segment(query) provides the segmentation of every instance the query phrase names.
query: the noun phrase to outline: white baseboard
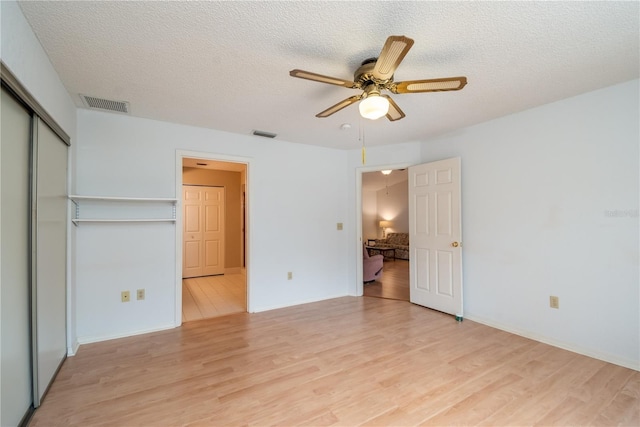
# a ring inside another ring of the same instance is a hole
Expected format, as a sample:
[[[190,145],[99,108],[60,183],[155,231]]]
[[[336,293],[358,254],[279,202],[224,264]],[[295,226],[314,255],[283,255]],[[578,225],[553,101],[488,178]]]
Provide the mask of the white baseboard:
[[[77,352],[80,344],[76,341],[73,345],[67,348],[67,357],[70,357],[75,356],[75,355]]]
[[[511,327],[492,320],[472,315],[465,315],[464,318],[482,324],[543,343],[586,356],[638,371],[640,371],[640,361],[621,358],[614,355],[601,353],[590,349],[585,349],[572,344],[556,340],[527,331]]]
[[[114,339],[129,337],[139,335],[171,329],[177,327],[173,324],[168,324],[156,328],[141,330],[120,334],[102,336],[86,337],[78,337],[78,343],[76,348],[76,352],[80,345],[106,341]]]
[[[268,311],[278,309],[296,306],[298,305],[316,302],[348,296],[351,295],[343,294],[338,295],[329,296],[312,299],[298,301],[288,304],[273,306],[264,307],[251,311],[252,313],[256,313]]]

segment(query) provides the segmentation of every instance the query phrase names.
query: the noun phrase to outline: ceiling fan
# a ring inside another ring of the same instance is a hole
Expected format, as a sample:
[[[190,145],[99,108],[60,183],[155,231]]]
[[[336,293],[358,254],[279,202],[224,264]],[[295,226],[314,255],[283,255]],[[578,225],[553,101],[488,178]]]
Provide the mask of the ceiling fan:
[[[404,118],[405,114],[389,96],[381,93],[384,89],[396,94],[461,90],[467,83],[466,77],[457,77],[394,82],[393,75],[396,69],[414,43],[413,39],[403,36],[390,36],[386,41],[378,58],[369,58],[362,62],[360,67],[354,72],[354,81],[331,77],[297,69],[290,70],[290,76],[341,86],[352,89],[359,89],[364,92],[341,101],[316,115],[316,117],[322,118],[327,117],[350,105],[360,101],[359,109],[362,116],[373,120],[386,116],[391,122]]]

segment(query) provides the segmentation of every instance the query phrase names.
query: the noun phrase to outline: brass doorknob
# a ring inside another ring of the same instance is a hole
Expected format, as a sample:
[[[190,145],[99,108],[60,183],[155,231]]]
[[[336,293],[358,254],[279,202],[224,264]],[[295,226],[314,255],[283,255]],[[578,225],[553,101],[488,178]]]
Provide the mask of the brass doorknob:
[[[452,242],[451,245],[453,247],[458,247],[460,245],[459,242]]]

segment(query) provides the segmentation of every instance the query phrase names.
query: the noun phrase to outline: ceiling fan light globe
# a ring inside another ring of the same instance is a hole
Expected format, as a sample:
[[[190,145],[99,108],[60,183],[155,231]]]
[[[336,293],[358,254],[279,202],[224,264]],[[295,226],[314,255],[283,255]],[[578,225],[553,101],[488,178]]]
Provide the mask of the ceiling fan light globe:
[[[370,95],[361,101],[359,105],[359,110],[362,117],[372,120],[375,120],[384,116],[388,113],[389,108],[389,104],[388,100],[384,97],[378,96],[374,96]]]

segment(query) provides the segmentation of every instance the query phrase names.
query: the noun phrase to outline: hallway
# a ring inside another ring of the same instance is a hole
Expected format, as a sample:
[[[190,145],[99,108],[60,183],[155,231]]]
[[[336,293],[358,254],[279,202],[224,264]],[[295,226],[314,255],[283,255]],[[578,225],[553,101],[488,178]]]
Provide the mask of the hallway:
[[[184,322],[222,316],[237,313],[246,312],[246,272],[240,273],[182,279],[183,299],[182,321]]]
[[[398,259],[393,261],[384,261],[383,272],[381,279],[368,283],[364,283],[364,296],[392,299],[405,301],[409,301],[409,261]]]

